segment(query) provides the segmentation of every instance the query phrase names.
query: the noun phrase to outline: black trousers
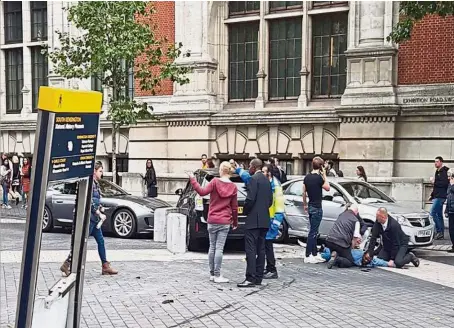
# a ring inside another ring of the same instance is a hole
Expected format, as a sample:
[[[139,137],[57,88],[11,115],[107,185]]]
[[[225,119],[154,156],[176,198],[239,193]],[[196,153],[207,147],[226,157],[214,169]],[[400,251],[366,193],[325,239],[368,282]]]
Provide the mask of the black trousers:
[[[256,229],[247,229],[244,236],[245,242],[245,248],[247,265],[246,274],[246,280],[253,283],[261,283],[263,278],[263,274],[265,265],[265,237],[268,230],[267,228],[265,229],[258,228]]]
[[[454,214],[448,214],[449,224],[449,232],[450,238],[453,246],[454,248]]]
[[[276,265],[276,263],[274,251],[273,240],[265,240],[265,245],[266,265],[266,271],[271,272],[277,272]]]
[[[410,263],[412,259],[412,255],[409,254],[408,249],[408,244],[406,245],[400,246],[400,247],[395,257],[394,262],[397,268],[401,268],[405,265]],[[377,256],[377,257],[386,261],[390,261],[390,256],[389,252],[384,249],[382,249],[378,255]]]
[[[334,243],[327,241],[326,243],[326,247],[328,247],[331,251],[331,252],[335,251],[337,254],[336,261],[336,265],[340,268],[347,268],[351,267],[355,265],[354,260],[351,253],[351,248],[345,248],[338,245]]]

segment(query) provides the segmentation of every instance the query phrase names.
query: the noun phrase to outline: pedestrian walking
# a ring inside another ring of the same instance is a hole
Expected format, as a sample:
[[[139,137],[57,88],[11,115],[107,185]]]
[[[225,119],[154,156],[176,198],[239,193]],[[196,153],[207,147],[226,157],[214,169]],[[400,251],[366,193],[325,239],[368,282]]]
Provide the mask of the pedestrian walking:
[[[452,246],[447,252],[450,253],[454,253],[454,170],[450,169],[448,172],[448,176],[450,184],[448,188],[446,205],[445,214],[449,221],[449,233]]]
[[[394,264],[396,268],[401,268],[406,264],[411,263],[416,267],[418,267],[420,263],[419,259],[413,253],[409,252],[409,236],[404,233],[400,224],[388,214],[386,208],[382,207],[377,210],[376,216],[376,220],[373,226],[368,250],[367,251],[369,258],[372,258],[376,252],[375,248],[377,240],[377,238],[381,238],[382,247],[377,256],[379,258],[386,261],[391,261],[390,265]]]
[[[207,159],[207,168],[212,169],[216,168],[215,167],[215,163],[214,165],[213,159],[209,158],[211,159]]]
[[[213,178],[205,188],[202,188],[196,180],[192,172],[188,172],[191,184],[197,193],[202,197],[210,194],[210,204],[208,214],[208,225],[209,241],[210,245],[208,255],[209,259],[210,281],[217,283],[228,283],[229,280],[221,275],[221,270],[224,248],[230,227],[235,230],[238,226],[238,215],[237,186],[229,179],[234,170],[228,162],[222,162],[219,169],[220,178]]]
[[[2,196],[3,203],[2,204],[2,208],[11,209],[11,206],[9,205],[9,201],[8,197],[11,184],[11,180],[12,172],[8,158],[3,158],[3,162],[1,166],[0,167],[0,181],[3,189]]]
[[[155,169],[153,163],[151,159],[148,159],[146,163],[146,171],[144,179],[147,190],[147,196],[150,197],[157,197],[157,181]]]
[[[319,227],[323,216],[322,201],[322,189],[329,191],[330,187],[326,177],[326,172],[324,168],[324,163],[323,159],[319,157],[315,157],[312,161],[312,172],[304,177],[303,194],[303,203],[304,211],[308,213],[309,217],[309,231],[307,241],[305,263],[309,263],[312,264],[324,262],[324,260],[317,252],[317,239],[319,232]],[[307,201],[309,198],[309,204]]]
[[[433,190],[429,198],[433,203],[430,211],[435,223],[436,233],[435,239],[439,240],[444,239],[444,228],[443,209],[443,205],[446,199],[447,195],[447,190],[450,184],[449,182],[448,175],[449,168],[443,165],[443,159],[440,155],[435,158],[435,176],[430,178],[430,181],[433,185]]]
[[[118,273],[118,271],[112,268],[106,257],[106,252],[104,240],[101,227],[99,224],[105,221],[106,217],[104,213],[104,208],[101,206],[100,201],[101,196],[98,182],[103,174],[103,166],[97,161],[94,168],[94,177],[92,193],[91,212],[90,216],[89,235],[94,237],[98,246],[98,252],[102,265],[102,275],[114,275]],[[72,256],[71,251],[68,257],[63,264],[60,269],[66,276],[69,276],[70,272]]]
[[[245,237],[244,235],[247,266],[246,273],[246,278],[243,282],[236,285],[241,288],[246,287],[253,287],[256,285],[261,285],[265,266],[265,237],[269,229],[269,209],[273,202],[273,196],[269,179],[262,173],[263,164],[260,159],[253,159],[250,164],[249,171],[252,177],[247,185],[247,194],[244,206],[244,212],[247,216],[245,226]]]
[[[270,181],[270,184],[273,195],[273,205],[269,208],[270,220],[270,226],[265,238],[265,251],[266,265],[263,278],[266,279],[277,279],[278,275],[275,258],[273,242],[277,237],[279,233],[279,229],[283,222],[285,209],[284,201],[284,197],[281,185],[278,179],[273,174],[273,167],[270,163],[263,167],[262,171]],[[248,172],[236,165],[236,172],[247,186],[252,176]]]
[[[328,234],[326,241],[326,245],[331,251],[331,258],[328,262],[328,267],[330,270],[333,266],[337,266],[340,268],[348,268],[356,264],[352,256],[352,248],[361,243],[361,239],[367,228],[366,224],[361,225],[361,222],[358,218],[359,212],[358,207],[354,204],[349,204],[346,210],[342,213],[341,213]]]
[[[23,208],[27,208],[28,206],[29,194],[30,188],[31,166],[29,161],[27,157],[23,159],[23,164],[21,170],[21,180],[23,196]]]

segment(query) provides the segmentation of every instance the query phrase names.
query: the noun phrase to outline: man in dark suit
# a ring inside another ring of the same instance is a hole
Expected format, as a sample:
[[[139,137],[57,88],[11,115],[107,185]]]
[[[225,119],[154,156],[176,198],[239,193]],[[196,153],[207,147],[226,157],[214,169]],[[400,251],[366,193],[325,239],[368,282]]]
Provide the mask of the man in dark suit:
[[[420,263],[419,259],[412,253],[408,251],[409,236],[404,233],[399,223],[395,219],[388,215],[387,209],[382,207],[377,210],[376,219],[372,229],[372,234],[369,245],[368,254],[372,258],[374,254],[374,250],[378,236],[381,237],[382,243],[382,247],[377,257],[386,261],[393,262],[397,268],[401,268],[405,265],[411,262],[416,267],[418,267]]]
[[[269,179],[262,173],[263,162],[259,159],[253,159],[250,164],[249,171],[251,178],[247,186],[247,195],[244,206],[244,212],[247,216],[245,227],[245,247],[247,264],[246,279],[241,283],[237,287],[253,287],[262,283],[265,261],[265,237],[269,228],[269,209],[273,203],[273,196]]]

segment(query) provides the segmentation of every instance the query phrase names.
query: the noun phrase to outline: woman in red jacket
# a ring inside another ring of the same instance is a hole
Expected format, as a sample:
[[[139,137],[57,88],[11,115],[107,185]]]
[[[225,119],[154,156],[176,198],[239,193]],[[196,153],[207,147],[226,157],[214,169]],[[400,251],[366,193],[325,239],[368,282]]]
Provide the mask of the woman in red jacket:
[[[227,162],[222,162],[219,169],[220,177],[212,179],[208,185],[203,189],[194,178],[193,174],[189,173],[191,183],[197,193],[202,196],[210,195],[210,204],[208,214],[208,230],[210,243],[209,254],[210,280],[216,283],[229,283],[228,279],[223,277],[220,273],[222,262],[224,246],[231,226],[235,230],[238,225],[238,215],[237,188],[235,184],[230,181],[230,177],[233,172],[232,166]]]

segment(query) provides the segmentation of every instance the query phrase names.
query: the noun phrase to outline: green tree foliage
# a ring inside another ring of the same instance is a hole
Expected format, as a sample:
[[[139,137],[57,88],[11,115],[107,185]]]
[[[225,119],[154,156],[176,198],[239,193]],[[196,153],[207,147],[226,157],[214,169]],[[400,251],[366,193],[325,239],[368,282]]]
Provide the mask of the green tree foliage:
[[[410,39],[412,30],[415,24],[416,23],[421,20],[427,15],[438,15],[442,17],[454,14],[454,1],[400,1],[400,13],[401,19],[396,25],[391,33],[387,38],[388,41],[392,41],[396,43],[400,43],[406,40]]]
[[[116,135],[121,127],[136,124],[138,119],[149,119],[153,116],[148,110],[146,104],[137,103],[128,93],[128,80],[132,67],[134,71],[134,77],[139,81],[141,90],[150,91],[154,95],[165,79],[182,84],[190,82],[186,76],[189,71],[188,67],[179,66],[174,64],[174,60],[180,56],[182,44],[167,46],[167,39],[157,39],[155,33],[157,26],[153,22],[151,16],[155,11],[151,3],[139,1],[79,1],[65,9],[68,14],[68,19],[72,25],[82,31],[80,35],[75,37],[66,32],[56,31],[60,42],[60,47],[47,53],[54,66],[54,72],[66,78],[85,79],[95,77],[101,82],[102,86],[108,90],[108,118],[112,123],[112,135],[113,177],[116,182]],[[135,60],[140,57],[141,64]]]

